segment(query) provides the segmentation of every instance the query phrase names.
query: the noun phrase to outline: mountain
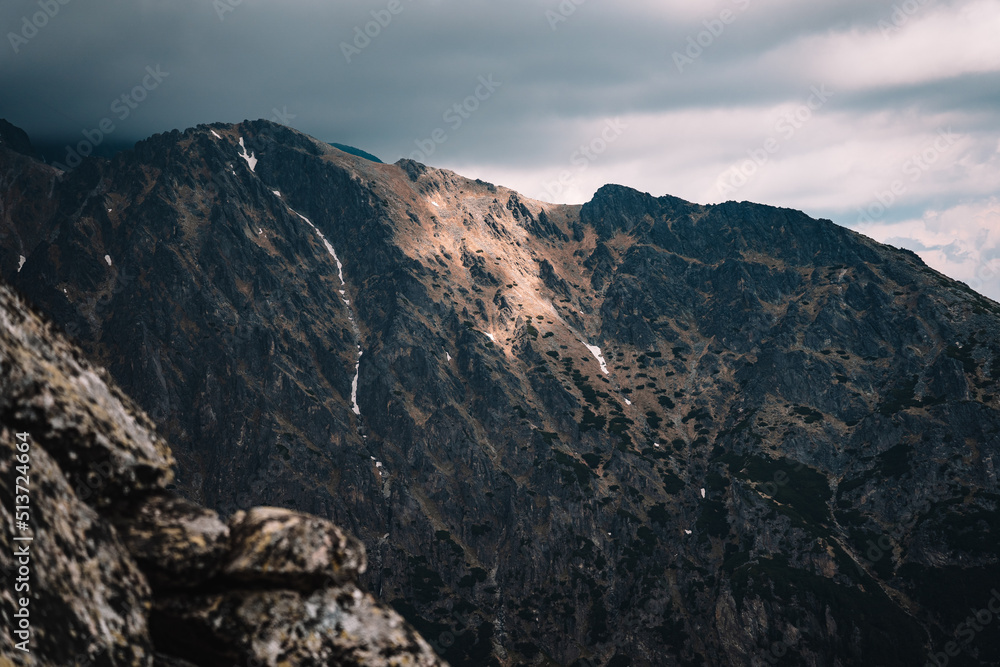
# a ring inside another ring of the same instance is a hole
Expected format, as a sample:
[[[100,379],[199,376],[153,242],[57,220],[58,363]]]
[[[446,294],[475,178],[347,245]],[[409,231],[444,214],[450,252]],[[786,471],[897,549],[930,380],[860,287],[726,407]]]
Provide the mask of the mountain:
[[[264,506],[235,514],[224,524],[217,514],[168,492],[173,458],[144,413],[106,377],[5,287],[0,285],[0,498],[0,516],[5,527],[0,554],[4,627],[0,665],[189,667],[193,664],[317,664],[442,667],[427,643],[393,611],[379,605],[356,587],[356,578],[367,567],[363,545],[324,519]]]
[[[996,461],[1000,428],[1000,306],[929,268],[916,256],[796,211],[741,202],[705,206],[609,184],[582,206],[553,205],[408,160],[387,166],[354,156],[280,125],[259,121],[158,134],[109,160],[93,159],[65,174],[0,145],[1,275],[69,333],[151,416],[177,456],[177,491],[227,516],[255,505],[275,505],[322,516],[358,535],[369,553],[365,587],[405,616],[452,665],[846,665],[989,664],[1000,661],[1000,638],[966,622],[1000,586]]]

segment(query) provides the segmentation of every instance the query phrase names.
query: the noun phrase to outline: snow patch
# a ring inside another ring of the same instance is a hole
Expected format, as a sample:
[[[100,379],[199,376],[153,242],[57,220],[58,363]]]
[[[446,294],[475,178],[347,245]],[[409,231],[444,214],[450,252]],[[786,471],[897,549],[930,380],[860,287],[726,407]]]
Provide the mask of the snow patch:
[[[601,350],[598,346],[594,346],[584,343],[587,348],[599,362],[602,373],[609,376],[609,372],[607,368],[606,362],[603,357]]]
[[[432,200],[430,200],[430,203],[434,206],[440,208],[439,204],[436,202]]]
[[[272,193],[277,196],[280,197],[281,197],[281,195],[280,191],[276,190],[272,190]]]
[[[632,404],[630,400],[626,398],[624,401],[627,406],[631,406],[631,404]]]
[[[684,531],[686,535],[691,535],[693,531],[685,529],[685,531]]]
[[[211,130],[211,132],[216,138],[221,139],[223,138],[214,130]]]
[[[17,271],[19,274],[21,270],[26,262],[26,257],[20,254],[19,259],[19,263]]]
[[[242,137],[240,137],[239,142],[241,148],[243,152],[240,155],[247,163],[252,172],[254,172],[257,161],[253,153],[248,154]]]
[[[110,268],[111,265],[112,267],[112,260],[110,256],[106,254],[104,257],[104,259]]]
[[[359,348],[358,356],[358,360],[356,364],[356,373],[352,381],[352,389],[351,394],[352,410],[357,416],[361,416],[360,408],[357,402],[357,397],[360,369],[360,360],[363,353]]]
[[[701,497],[704,499],[706,496],[706,491],[705,487],[700,489]]]
[[[484,332],[486,331],[481,331],[481,333],[482,333],[493,342],[495,343],[496,339],[494,335],[490,333]]]
[[[449,362],[452,361],[452,358],[449,353],[446,352],[446,357]]]

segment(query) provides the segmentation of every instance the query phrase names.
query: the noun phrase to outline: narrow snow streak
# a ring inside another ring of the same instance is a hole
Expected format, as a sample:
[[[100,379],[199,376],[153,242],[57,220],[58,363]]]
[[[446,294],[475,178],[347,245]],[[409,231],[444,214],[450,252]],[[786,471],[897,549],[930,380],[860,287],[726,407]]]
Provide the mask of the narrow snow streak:
[[[242,137],[240,137],[239,142],[240,146],[243,151],[240,155],[247,163],[252,172],[255,172],[255,167],[257,163],[257,159],[255,158],[253,153],[248,154]]]
[[[223,138],[214,130],[211,130],[211,132],[216,138],[221,139]]]
[[[109,255],[105,255],[104,258],[109,267],[112,266],[112,260],[110,256]]]
[[[342,287],[346,287],[343,272],[343,266],[334,248],[321,231],[307,218],[290,208],[288,208],[311,227],[316,233],[324,245],[328,253],[334,260],[337,266],[339,279]],[[360,407],[357,401],[357,396],[360,373],[360,363],[363,353],[362,349],[358,343],[357,348],[357,359],[355,367],[355,374],[352,381],[351,396],[352,410],[357,416],[361,415]],[[361,334],[354,317],[354,313],[349,300],[345,296],[345,290],[340,288],[339,292],[343,303],[347,306],[349,319],[356,341],[360,342]]]
[[[343,275],[342,264],[337,255],[335,250],[320,230],[307,218],[296,212],[297,215],[316,231],[328,252],[332,256],[336,263],[338,270],[338,276],[342,285],[346,285]]]
[[[361,414],[360,408],[357,402],[357,395],[360,371],[360,360],[363,353],[359,346],[358,351],[358,360],[355,368],[356,372],[352,382],[351,400],[352,404],[352,411],[358,416],[362,415]]]
[[[19,274],[23,267],[26,262],[26,260],[25,256],[21,255],[19,255],[19,265],[17,271]]]

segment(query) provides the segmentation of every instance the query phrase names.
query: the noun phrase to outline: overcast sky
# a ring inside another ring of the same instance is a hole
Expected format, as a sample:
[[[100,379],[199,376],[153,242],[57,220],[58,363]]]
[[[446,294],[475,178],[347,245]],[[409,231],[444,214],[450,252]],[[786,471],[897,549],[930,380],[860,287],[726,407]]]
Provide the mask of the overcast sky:
[[[743,200],[797,208],[917,252],[932,266],[1000,300],[1000,0],[623,0],[389,0],[337,2],[319,0],[5,0],[0,8],[0,116],[27,130],[36,143],[59,147],[75,144],[107,118],[115,127],[103,145],[133,142],[153,133],[207,122],[267,118],[283,122],[323,140],[357,145],[388,162],[407,157],[508,186],[545,201],[581,203],[609,181],[702,203]]]

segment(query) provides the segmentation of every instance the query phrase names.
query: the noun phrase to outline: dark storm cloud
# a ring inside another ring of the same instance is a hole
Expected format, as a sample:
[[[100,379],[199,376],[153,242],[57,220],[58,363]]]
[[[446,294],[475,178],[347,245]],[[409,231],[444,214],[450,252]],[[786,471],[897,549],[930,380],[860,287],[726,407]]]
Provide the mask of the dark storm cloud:
[[[276,107],[297,115],[295,126],[322,138],[360,141],[383,153],[401,152],[450,106],[468,95],[479,75],[493,73],[505,87],[477,122],[524,126],[543,116],[558,119],[779,98],[788,91],[779,79],[726,80],[712,69],[810,33],[871,22],[887,14],[888,2],[850,2],[816,8],[744,0],[717,3],[698,11],[670,9],[662,3],[486,2],[399,0],[399,13],[388,13],[389,0],[357,3],[290,2],[278,4],[252,0],[178,1],[41,0],[59,10],[18,52],[1,48],[3,89],[17,93],[4,99],[1,112],[36,136],[73,136],[108,114],[110,103],[137,85],[146,66],[160,64],[171,76],[118,131],[132,141],[160,130],[210,121],[268,117]],[[679,77],[670,55],[727,7],[739,17],[687,75]],[[0,23],[16,34],[25,20],[42,9],[38,1],[6,3],[0,13]],[[358,32],[376,18],[392,18],[360,52],[344,56],[342,43],[354,44]],[[531,131],[521,141],[507,142],[511,154],[546,150]],[[505,149],[469,141],[468,151]]]

